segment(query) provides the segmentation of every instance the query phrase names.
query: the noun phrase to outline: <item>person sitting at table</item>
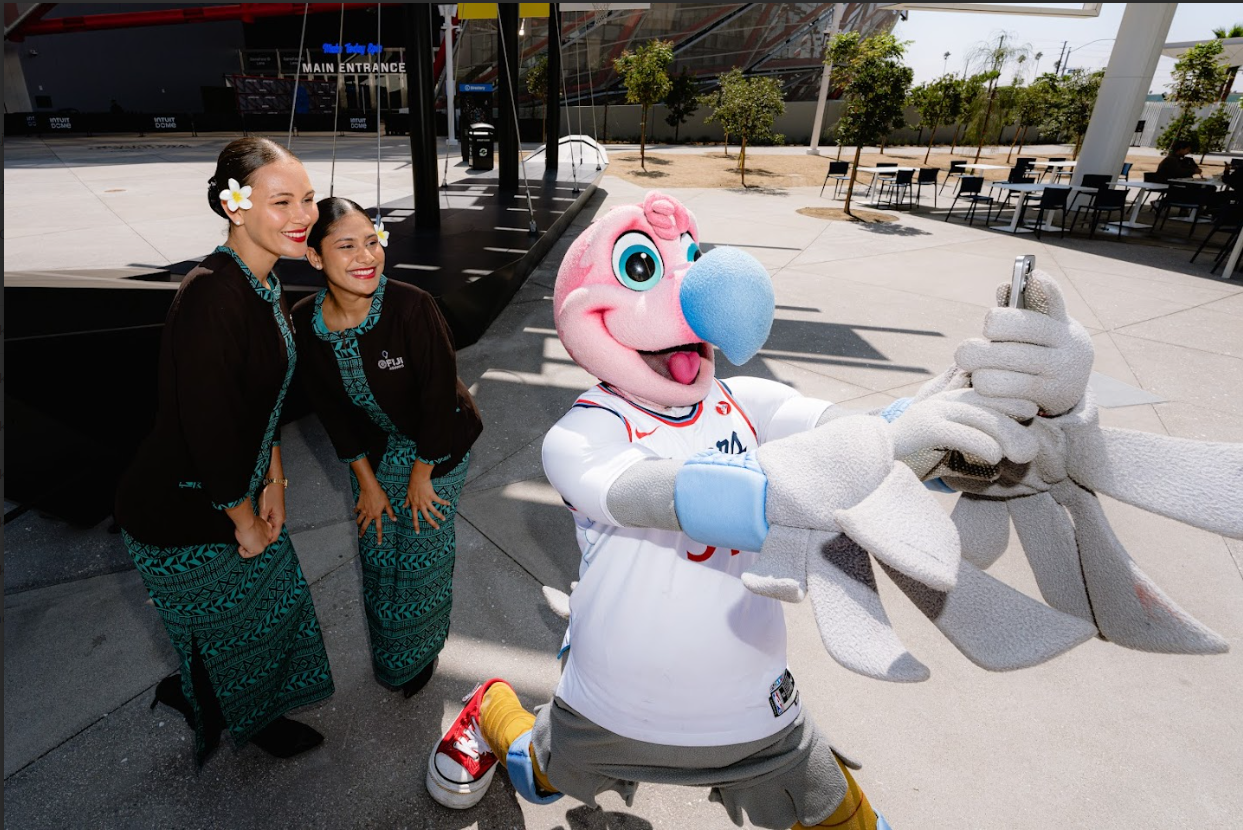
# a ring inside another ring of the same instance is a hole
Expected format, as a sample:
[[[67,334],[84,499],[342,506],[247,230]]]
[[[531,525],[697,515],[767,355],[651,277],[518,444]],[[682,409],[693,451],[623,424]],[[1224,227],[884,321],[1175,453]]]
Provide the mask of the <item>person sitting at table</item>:
[[[1187,178],[1201,173],[1201,169],[1190,156],[1192,149],[1192,143],[1187,140],[1176,140],[1171,146],[1168,154],[1160,163],[1153,178],[1160,182],[1168,182],[1173,179]]]

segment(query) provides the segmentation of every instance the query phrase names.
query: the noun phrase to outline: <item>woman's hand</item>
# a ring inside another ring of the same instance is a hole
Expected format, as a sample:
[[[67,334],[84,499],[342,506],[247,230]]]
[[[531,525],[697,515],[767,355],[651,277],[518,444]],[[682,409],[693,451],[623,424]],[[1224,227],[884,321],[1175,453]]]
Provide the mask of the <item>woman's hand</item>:
[[[439,529],[438,521],[444,521],[444,515],[436,508],[436,504],[449,505],[452,503],[437,496],[432,485],[430,475],[432,467],[421,462],[416,462],[409,484],[405,501],[403,505],[411,509],[415,534],[420,532],[420,512],[425,520],[433,529]]]
[[[270,537],[267,544],[274,543],[279,536],[286,519],[285,496],[285,486],[279,482],[274,482],[264,487],[260,494],[259,509],[259,517],[265,521],[270,527]]]
[[[373,477],[370,484],[360,484],[360,495],[355,510],[356,518],[359,528],[359,537],[361,538],[370,524],[374,521],[376,536],[376,545],[382,544],[382,515],[387,514],[390,519],[395,522],[396,518],[389,499],[382,488]]]
[[[244,558],[252,558],[262,553],[270,543],[270,539],[274,539],[271,524],[252,513],[248,522],[243,519],[243,523],[235,528],[235,536],[239,544],[238,552]]]

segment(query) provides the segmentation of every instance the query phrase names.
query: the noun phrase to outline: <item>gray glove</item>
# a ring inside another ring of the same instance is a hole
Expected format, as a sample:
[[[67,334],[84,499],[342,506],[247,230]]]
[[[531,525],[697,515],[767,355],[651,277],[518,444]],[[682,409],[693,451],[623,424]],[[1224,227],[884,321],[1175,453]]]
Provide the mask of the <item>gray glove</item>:
[[[956,353],[956,365],[971,374],[971,385],[983,395],[996,398],[1017,398],[1034,403],[1042,413],[1059,415],[1070,411],[1084,396],[1095,356],[1091,338],[1083,326],[1068,316],[1062,291],[1048,274],[1035,269],[1030,275],[1024,294],[1028,309],[994,308],[987,313],[984,326],[984,339],[970,339],[961,344]],[[998,289],[998,303],[1004,306],[1008,303],[1010,287],[1007,283]]]

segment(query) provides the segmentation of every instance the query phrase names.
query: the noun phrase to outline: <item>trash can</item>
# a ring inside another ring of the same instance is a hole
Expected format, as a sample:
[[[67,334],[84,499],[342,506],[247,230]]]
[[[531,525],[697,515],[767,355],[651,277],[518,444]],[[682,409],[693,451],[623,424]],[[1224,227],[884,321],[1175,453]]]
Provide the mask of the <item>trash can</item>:
[[[471,125],[467,132],[468,148],[470,156],[470,168],[476,170],[492,170],[494,166],[495,127],[486,123],[476,123]]]

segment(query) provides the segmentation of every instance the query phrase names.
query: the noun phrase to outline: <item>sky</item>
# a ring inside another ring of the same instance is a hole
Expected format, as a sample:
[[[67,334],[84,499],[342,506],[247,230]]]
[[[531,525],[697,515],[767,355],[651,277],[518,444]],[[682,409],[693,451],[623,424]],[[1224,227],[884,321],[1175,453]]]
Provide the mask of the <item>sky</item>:
[[[972,47],[1004,30],[1014,33],[1018,42],[1031,44],[1033,57],[1026,62],[1026,80],[1033,78],[1035,52],[1044,52],[1039,64],[1040,71],[1052,71],[1064,41],[1072,52],[1067,65],[1071,68],[1097,69],[1106,67],[1126,3],[1104,3],[1099,17],[1093,18],[1035,17],[1006,15],[910,11],[908,20],[897,22],[893,33],[902,39],[912,41],[907,48],[906,63],[913,68],[915,84],[935,79],[946,71],[962,74],[964,59]],[[1166,42],[1177,42],[1212,38],[1212,29],[1243,22],[1243,3],[1179,3]],[[1151,93],[1165,92],[1175,60],[1162,56],[1150,88]],[[1243,90],[1243,72],[1235,83],[1235,91]],[[1081,4],[1046,3],[1032,5],[1055,6],[1077,6]],[[946,51],[951,53],[948,61],[943,57]]]

